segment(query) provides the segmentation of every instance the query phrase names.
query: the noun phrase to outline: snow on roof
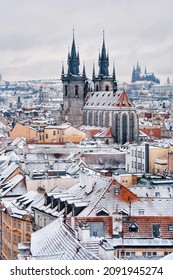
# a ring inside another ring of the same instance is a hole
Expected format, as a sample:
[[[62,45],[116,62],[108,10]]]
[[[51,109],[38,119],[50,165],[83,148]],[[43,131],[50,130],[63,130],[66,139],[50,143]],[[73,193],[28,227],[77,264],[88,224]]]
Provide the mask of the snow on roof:
[[[26,142],[26,138],[22,137],[17,137],[12,141],[11,145],[14,146],[18,145],[21,141],[24,142]]]
[[[7,182],[1,185],[0,194],[0,195],[4,196],[13,189],[14,189],[16,185],[24,179],[24,176],[22,174],[18,174],[12,178]]]
[[[130,107],[134,109],[133,105],[132,104],[129,100],[127,95],[125,92],[117,91],[116,94],[114,92],[110,91],[105,91],[107,92],[97,92],[91,93],[90,97],[89,98],[84,107],[84,109],[96,108],[105,107],[109,108],[114,109],[122,107],[126,108],[130,108]]]
[[[63,260],[94,260],[98,259],[98,257],[91,253],[82,246],[67,228],[64,223],[63,223],[61,218],[59,218],[54,221],[48,225],[41,229],[31,234],[31,253],[33,257],[49,256],[61,255]]]
[[[25,194],[9,202],[4,201],[4,207],[5,209],[9,208],[10,210],[10,215],[14,216],[17,218],[21,218],[25,215],[31,214],[32,212],[31,207],[35,204],[42,199],[43,195],[44,194],[41,194],[36,191],[30,191]]]
[[[114,239],[109,239],[109,242],[112,246],[117,247],[122,246],[123,243],[125,247],[126,246],[133,246],[137,247],[146,246],[157,247],[155,246],[163,247],[167,246],[172,247],[173,245],[173,240],[171,239],[167,239],[153,238],[149,239],[133,238],[128,238],[130,239],[124,238],[122,241],[122,238],[112,238]]]
[[[3,183],[16,169],[20,167],[14,162],[12,162],[2,173],[0,177],[0,183]]]

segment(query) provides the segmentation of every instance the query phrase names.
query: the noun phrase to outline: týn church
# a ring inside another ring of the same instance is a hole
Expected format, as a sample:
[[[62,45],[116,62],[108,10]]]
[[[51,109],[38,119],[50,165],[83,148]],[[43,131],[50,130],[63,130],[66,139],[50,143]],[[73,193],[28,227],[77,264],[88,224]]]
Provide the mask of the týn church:
[[[74,127],[79,127],[82,125],[87,128],[90,127],[95,128],[96,134],[94,138],[104,138],[107,143],[114,143],[121,144],[137,142],[138,136],[138,119],[136,109],[130,101],[125,91],[118,91],[114,64],[113,66],[112,75],[109,75],[109,57],[105,45],[105,39],[103,33],[103,40],[101,52],[99,55],[98,63],[99,69],[98,75],[96,75],[94,65],[93,68],[93,73],[92,78],[93,86],[93,90],[90,89],[88,85],[88,78],[87,78],[84,64],[82,73],[80,73],[79,68],[80,63],[79,52],[76,51],[74,32],[73,35],[73,39],[71,48],[71,52],[68,53],[68,69],[66,75],[62,65],[62,72],[61,77],[63,85],[63,108],[61,116],[63,121],[69,121]]]

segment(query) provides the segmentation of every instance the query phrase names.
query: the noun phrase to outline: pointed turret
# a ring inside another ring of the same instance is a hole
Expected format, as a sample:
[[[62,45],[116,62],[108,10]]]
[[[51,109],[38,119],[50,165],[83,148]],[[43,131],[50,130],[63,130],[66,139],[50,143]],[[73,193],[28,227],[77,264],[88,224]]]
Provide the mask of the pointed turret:
[[[83,77],[87,78],[86,77],[86,73],[85,66],[85,62],[83,62]]]
[[[61,78],[64,77],[64,64],[62,60],[62,65]]]
[[[74,35],[74,28],[73,31],[73,40],[72,42],[71,53],[68,54],[68,73],[72,75],[79,75],[79,51],[77,54],[76,49]]]
[[[113,72],[112,76],[113,80],[113,92],[115,93],[117,90],[117,84],[115,70],[115,65],[113,62]]]
[[[107,54],[106,53],[105,41],[104,30],[103,33],[103,42],[102,46],[101,55],[99,53],[99,75],[107,77],[109,76],[108,65],[109,67],[109,58]]]
[[[93,62],[93,72],[92,77],[94,80],[95,76],[95,66]]]

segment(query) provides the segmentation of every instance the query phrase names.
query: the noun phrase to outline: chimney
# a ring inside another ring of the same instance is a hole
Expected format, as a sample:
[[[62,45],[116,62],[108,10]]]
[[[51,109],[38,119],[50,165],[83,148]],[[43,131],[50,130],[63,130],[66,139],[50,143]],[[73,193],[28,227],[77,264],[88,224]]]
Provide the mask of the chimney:
[[[40,186],[37,188],[37,192],[40,194],[45,194],[45,190],[44,186],[42,187]]]
[[[84,241],[84,242],[90,240],[90,228],[87,223],[81,222],[79,222],[78,233],[78,238],[81,242]]]
[[[100,241],[99,248],[99,257],[104,260],[113,260],[115,259],[114,254],[114,247],[106,240],[104,239]]]
[[[80,184],[83,189],[86,185],[87,181],[87,171],[82,167],[80,170]]]
[[[87,174],[86,180],[87,178],[86,187],[86,193],[89,194],[92,192],[93,188],[93,182],[92,175],[91,174]]]

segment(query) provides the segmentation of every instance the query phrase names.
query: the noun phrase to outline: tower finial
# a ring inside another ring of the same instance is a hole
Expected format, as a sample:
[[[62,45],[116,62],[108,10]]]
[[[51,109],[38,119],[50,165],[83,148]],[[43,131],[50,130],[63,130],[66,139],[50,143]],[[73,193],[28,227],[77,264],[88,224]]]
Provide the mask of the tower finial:
[[[75,33],[74,24],[73,26],[73,40],[74,38],[74,31]]]

